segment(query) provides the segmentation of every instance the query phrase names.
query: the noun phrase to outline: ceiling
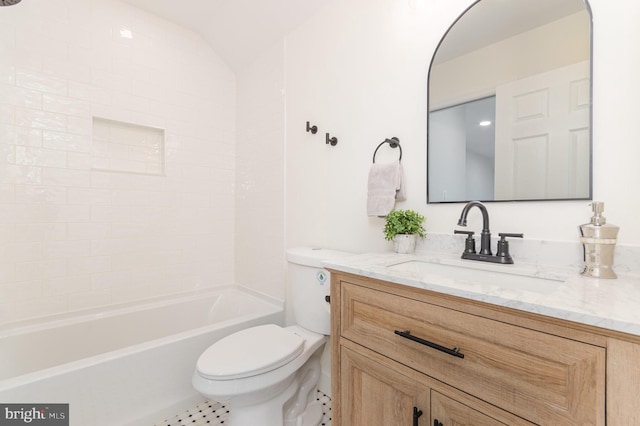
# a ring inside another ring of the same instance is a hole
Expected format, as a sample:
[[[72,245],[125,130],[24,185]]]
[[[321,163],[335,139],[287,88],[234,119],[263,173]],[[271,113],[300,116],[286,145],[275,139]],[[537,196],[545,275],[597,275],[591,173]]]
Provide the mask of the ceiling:
[[[585,0],[484,0],[474,3],[455,23],[446,35],[446,43],[440,44],[434,63],[443,62],[512,36],[565,17],[578,12],[586,10]]]
[[[127,0],[122,0],[132,5],[188,28],[201,35],[213,49],[234,71],[238,71],[260,53],[280,40],[332,0]],[[465,27],[473,28],[471,38],[468,31],[450,32],[447,36],[447,52],[439,49],[436,62],[443,61],[503,38],[562,17],[584,8],[584,0],[532,0],[528,1],[482,0],[482,7],[474,7],[470,9],[473,13],[466,14],[464,20],[469,21]]]
[[[163,0],[124,0],[125,2],[188,28],[199,34],[210,44],[213,49],[233,70],[237,71],[250,62],[257,55],[277,42],[328,3],[329,0]]]

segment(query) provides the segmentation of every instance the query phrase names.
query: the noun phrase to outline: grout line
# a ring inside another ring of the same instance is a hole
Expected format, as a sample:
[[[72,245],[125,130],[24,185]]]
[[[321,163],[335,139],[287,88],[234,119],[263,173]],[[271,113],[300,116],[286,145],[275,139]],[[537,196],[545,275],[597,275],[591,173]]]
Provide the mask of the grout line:
[[[154,426],[206,426],[225,425],[231,413],[224,403],[209,401],[203,401],[194,407],[176,415],[173,417],[154,424]],[[331,426],[331,398],[318,390],[315,399],[322,403],[323,417],[320,426]]]

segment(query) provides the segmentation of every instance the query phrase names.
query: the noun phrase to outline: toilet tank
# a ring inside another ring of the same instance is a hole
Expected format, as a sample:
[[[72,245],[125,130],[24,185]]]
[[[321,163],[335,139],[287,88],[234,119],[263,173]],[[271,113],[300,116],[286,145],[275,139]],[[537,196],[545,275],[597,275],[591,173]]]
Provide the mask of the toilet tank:
[[[326,335],[330,335],[330,304],[325,300],[330,292],[330,273],[321,266],[323,261],[354,255],[350,253],[320,248],[299,247],[287,249],[288,275],[291,290],[292,304],[296,324],[315,332]]]

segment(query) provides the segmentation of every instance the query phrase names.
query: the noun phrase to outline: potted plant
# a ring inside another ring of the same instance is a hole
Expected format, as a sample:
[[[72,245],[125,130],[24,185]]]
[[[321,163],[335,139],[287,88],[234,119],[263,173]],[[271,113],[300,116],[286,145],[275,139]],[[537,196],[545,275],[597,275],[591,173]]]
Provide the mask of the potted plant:
[[[426,229],[422,226],[425,220],[424,216],[413,210],[393,210],[387,215],[384,229],[385,239],[389,241],[394,241],[394,251],[398,253],[413,253],[416,245],[417,237],[425,237]]]

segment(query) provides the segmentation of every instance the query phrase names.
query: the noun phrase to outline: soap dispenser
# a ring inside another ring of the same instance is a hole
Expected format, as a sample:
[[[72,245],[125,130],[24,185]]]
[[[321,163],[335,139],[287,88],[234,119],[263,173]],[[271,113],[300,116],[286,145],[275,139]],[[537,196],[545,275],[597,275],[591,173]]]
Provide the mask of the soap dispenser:
[[[593,214],[589,223],[579,226],[581,236],[580,240],[583,245],[585,266],[581,274],[588,277],[610,279],[618,278],[612,268],[613,262],[615,245],[619,227],[606,223],[606,219],[602,214],[604,210],[604,203],[595,201],[590,205],[592,206]]]

